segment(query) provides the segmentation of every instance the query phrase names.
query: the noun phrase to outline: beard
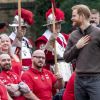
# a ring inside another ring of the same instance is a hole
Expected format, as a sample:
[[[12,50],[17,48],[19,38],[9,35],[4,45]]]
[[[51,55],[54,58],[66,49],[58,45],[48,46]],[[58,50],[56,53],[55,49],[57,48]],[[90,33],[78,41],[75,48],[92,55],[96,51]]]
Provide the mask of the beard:
[[[82,24],[83,23],[79,20],[75,21],[73,21],[72,26],[75,27],[80,27]]]
[[[0,65],[0,66],[3,71],[7,71],[11,69],[11,64],[3,64],[5,65]]]
[[[36,63],[35,61],[33,64],[33,65],[39,69],[43,67],[44,65],[42,61],[40,61]]]

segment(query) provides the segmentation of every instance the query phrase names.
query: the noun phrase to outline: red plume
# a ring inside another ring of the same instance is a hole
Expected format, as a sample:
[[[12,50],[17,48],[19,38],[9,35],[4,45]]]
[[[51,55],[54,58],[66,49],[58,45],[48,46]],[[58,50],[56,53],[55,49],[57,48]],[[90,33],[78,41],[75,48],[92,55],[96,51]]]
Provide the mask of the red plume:
[[[56,8],[55,11],[55,16],[57,21],[64,20],[65,16],[64,18],[64,12],[58,8]],[[50,8],[46,13],[46,19],[48,19],[48,17],[52,12],[52,8]]]
[[[34,22],[34,18],[33,20],[34,14],[32,12],[26,9],[21,8],[21,17],[30,25],[32,25]],[[17,11],[16,9],[15,14],[18,15],[18,10]]]

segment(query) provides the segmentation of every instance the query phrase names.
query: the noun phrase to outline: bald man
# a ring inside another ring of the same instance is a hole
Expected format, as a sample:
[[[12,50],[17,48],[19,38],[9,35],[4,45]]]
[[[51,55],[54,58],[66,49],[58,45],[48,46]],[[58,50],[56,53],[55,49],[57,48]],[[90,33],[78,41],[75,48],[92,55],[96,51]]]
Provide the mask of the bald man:
[[[27,100],[24,98],[27,98],[33,100],[37,100],[39,99],[35,99],[34,94],[31,93],[33,92],[31,92],[29,87],[25,83],[21,81],[20,77],[14,72],[11,70],[11,59],[9,55],[7,54],[1,54],[0,57],[0,67],[2,68],[2,72],[0,74],[0,81],[2,81],[2,82],[7,88],[10,95],[15,100]]]
[[[43,69],[43,67],[45,63],[45,55],[44,51],[40,50],[37,50],[33,52],[32,57],[32,65],[31,69],[25,72],[22,76],[22,80],[27,83],[31,90],[36,96],[39,100],[52,100],[52,87],[57,88],[61,88],[63,87],[63,83],[62,78],[60,75],[57,75],[57,77],[49,71],[45,69]]]
[[[19,94],[19,97],[21,93],[18,89],[18,85],[21,81],[19,76],[14,72],[11,70],[11,65],[12,67],[11,62],[11,57],[7,54],[1,54],[0,57],[0,67],[2,70],[2,72],[0,74],[0,81],[2,81],[2,82],[7,88],[11,97],[12,95],[14,99],[17,100],[17,98]],[[13,89],[12,87],[12,92],[11,92],[9,87],[10,85],[14,85]],[[18,94],[17,96],[16,94],[18,93]]]

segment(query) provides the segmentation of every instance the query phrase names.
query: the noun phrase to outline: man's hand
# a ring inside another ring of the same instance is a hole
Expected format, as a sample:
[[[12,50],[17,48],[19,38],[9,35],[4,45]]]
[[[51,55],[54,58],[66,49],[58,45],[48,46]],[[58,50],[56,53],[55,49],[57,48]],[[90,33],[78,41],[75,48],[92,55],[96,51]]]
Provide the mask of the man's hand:
[[[52,33],[48,41],[45,46],[45,49],[49,50],[47,51],[52,51],[54,47],[55,40],[57,39],[58,33]]]
[[[57,80],[53,87],[57,89],[60,89],[64,87],[64,83],[62,75],[58,72],[58,73],[55,74],[55,75],[57,78]]]
[[[50,38],[49,41],[53,42],[57,39],[58,33],[52,33]]]
[[[27,84],[23,82],[20,82],[19,85],[19,89],[23,94],[28,93],[31,91]]]
[[[63,79],[62,75],[58,73],[57,73],[54,75],[58,78],[56,79]]]
[[[20,93],[18,84],[9,84],[6,86],[8,91],[10,95],[16,97],[21,95],[21,91]]]
[[[77,42],[76,47],[79,49],[83,48],[84,46],[88,44],[91,38],[89,35],[87,35],[83,37]]]
[[[12,46],[20,47],[20,49],[22,45],[20,40],[17,38],[16,37],[12,44]]]
[[[9,46],[8,53],[16,62],[20,62],[20,60],[17,55],[16,55],[13,53],[11,43]]]

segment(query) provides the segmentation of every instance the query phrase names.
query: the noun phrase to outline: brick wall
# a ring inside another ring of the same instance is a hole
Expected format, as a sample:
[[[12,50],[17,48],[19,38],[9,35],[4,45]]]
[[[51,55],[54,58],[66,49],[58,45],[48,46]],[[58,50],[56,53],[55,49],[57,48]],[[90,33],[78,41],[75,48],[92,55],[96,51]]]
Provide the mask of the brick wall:
[[[18,0],[0,0],[0,3],[11,3],[18,2]],[[33,2],[35,0],[21,0],[24,2]]]

